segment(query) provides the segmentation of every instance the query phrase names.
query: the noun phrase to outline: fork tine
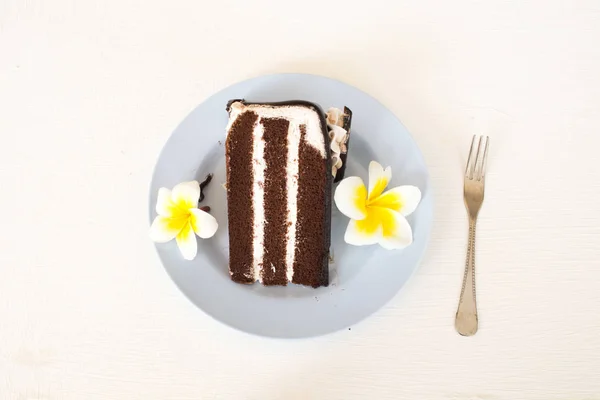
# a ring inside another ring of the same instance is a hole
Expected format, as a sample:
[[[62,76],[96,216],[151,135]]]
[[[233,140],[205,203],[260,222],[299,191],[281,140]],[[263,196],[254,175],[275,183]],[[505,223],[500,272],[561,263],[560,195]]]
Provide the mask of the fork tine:
[[[473,179],[479,181],[484,178],[484,172],[486,156],[486,152],[488,147],[488,136],[481,136],[479,144],[475,163]]]
[[[490,144],[490,140],[489,136],[485,136],[485,142],[485,146],[483,150],[483,154],[481,156],[481,161],[478,160],[479,167],[478,180],[483,180],[485,177],[485,167],[487,160],[487,151]],[[481,139],[483,142],[484,138]]]
[[[475,147],[475,141],[478,135],[474,135],[472,139],[470,150],[465,171],[465,177],[468,179],[472,179],[474,167],[475,166],[476,158],[473,157],[473,151]]]
[[[477,137],[479,138],[478,142],[477,151],[473,167],[473,172],[472,179],[475,180],[480,180],[481,178],[481,164],[483,152],[482,149],[482,145],[484,141],[484,137],[482,136]]]
[[[480,136],[475,167],[474,174],[473,178],[477,180],[481,179],[482,168],[482,164],[484,149],[485,149],[484,144],[485,137],[484,136]]]
[[[489,145],[489,136],[486,136],[485,139],[486,140],[485,147],[483,155],[482,165],[481,170],[481,179],[484,180],[485,178],[486,167],[487,161],[487,156]]]

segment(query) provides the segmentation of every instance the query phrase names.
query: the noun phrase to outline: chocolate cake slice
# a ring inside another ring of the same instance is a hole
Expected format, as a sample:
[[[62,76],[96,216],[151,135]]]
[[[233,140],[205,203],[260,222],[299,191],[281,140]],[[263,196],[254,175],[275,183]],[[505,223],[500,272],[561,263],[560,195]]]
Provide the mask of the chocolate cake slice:
[[[310,102],[296,101],[281,103],[248,103],[242,100],[232,100],[228,105],[229,119],[226,144],[228,214],[230,253],[229,269],[232,280],[239,283],[251,284],[258,281],[265,285],[285,285],[289,282],[315,287],[328,286],[328,265],[330,241],[332,168],[329,135],[324,114],[318,106]]]

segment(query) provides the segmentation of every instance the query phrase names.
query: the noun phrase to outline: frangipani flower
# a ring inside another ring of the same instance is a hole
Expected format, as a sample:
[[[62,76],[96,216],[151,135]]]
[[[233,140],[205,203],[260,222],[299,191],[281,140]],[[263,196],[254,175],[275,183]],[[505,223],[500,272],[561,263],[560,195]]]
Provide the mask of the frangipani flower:
[[[218,224],[215,218],[205,211],[198,209],[198,203],[200,196],[200,184],[196,181],[182,182],[175,186],[172,191],[166,188],[159,189],[156,207],[157,216],[152,223],[150,230],[150,236],[153,241],[160,243],[167,242],[175,238],[178,246],[185,260],[191,260],[197,255],[197,243],[195,234],[204,239],[212,237],[217,230]]]
[[[384,192],[391,178],[391,166],[384,169],[379,163],[372,161],[369,166],[369,185],[368,192],[361,178],[356,176],[346,178],[340,183],[335,192],[334,200],[339,210],[351,219],[346,230],[344,239],[346,243],[359,246],[364,245],[379,244],[386,249],[401,249],[411,244],[413,239],[411,227],[405,217],[412,213],[420,202],[421,196],[420,190],[414,186],[398,186]]]

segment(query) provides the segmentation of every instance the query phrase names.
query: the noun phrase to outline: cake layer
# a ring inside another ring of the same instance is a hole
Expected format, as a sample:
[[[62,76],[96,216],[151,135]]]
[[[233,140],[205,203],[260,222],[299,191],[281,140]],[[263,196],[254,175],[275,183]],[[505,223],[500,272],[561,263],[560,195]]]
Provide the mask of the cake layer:
[[[317,287],[328,284],[328,263],[330,220],[331,165],[328,133],[323,114],[313,103],[299,102],[272,104],[247,104],[241,101],[234,101],[229,105],[230,121],[228,125],[227,152],[228,198],[228,213],[230,232],[230,272],[233,280],[242,283],[252,283],[257,280],[266,285],[284,285],[291,282]],[[229,142],[242,143],[247,154],[238,160],[237,146]],[[245,180],[245,190],[238,190],[236,185]],[[241,135],[245,135],[245,141],[239,140]],[[237,167],[246,168],[241,172]],[[239,200],[244,195],[247,199]]]
[[[254,215],[251,211],[253,207],[252,201],[254,193],[252,182],[254,178],[253,169],[253,133],[258,117],[257,113],[247,112],[242,115],[233,122],[229,130],[226,144],[228,203],[228,209],[234,211],[234,218],[228,218],[229,238],[230,242],[235,244],[234,248],[230,250],[230,262],[235,268],[230,269],[231,278],[236,282],[243,283],[252,283],[256,281],[253,252],[253,242],[249,236],[254,228]]]
[[[302,138],[299,150],[299,170],[297,206],[298,217],[296,235],[293,283],[316,287],[328,285],[329,280],[328,273],[330,230],[324,230],[323,221],[330,221],[329,191],[330,171],[323,162],[320,154],[304,140],[306,136],[306,127],[301,125]],[[322,246],[327,242],[327,247]]]
[[[266,285],[285,285],[287,281],[287,261],[286,263],[288,209],[286,201],[287,197],[287,156],[288,134],[290,123],[287,119],[279,118],[265,118],[260,122],[264,127],[263,139],[265,143],[264,157],[266,165],[264,188],[264,216],[265,220],[264,233],[264,245],[263,266],[261,270],[261,281]]]

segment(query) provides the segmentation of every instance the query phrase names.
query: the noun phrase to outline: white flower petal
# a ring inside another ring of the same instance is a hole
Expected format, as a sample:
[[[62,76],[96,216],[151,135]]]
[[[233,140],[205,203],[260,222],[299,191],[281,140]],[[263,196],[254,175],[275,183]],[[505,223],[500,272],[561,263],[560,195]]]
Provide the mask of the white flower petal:
[[[344,239],[349,244],[361,246],[378,243],[386,249],[400,249],[412,244],[412,230],[406,218],[399,213],[390,209],[378,207],[367,207],[368,214],[366,218],[361,221],[351,220],[347,228]]]
[[[364,222],[351,219],[349,223],[345,232],[344,238],[345,242],[351,245],[361,246],[368,245],[376,244],[381,240],[382,230],[381,226],[376,227],[374,230],[370,231],[363,229],[361,222]]]
[[[392,174],[391,167],[388,167],[384,170],[382,166],[375,161],[371,161],[369,165],[369,180],[368,199],[371,200],[376,198],[380,196],[383,192],[391,179]]]
[[[162,243],[167,242],[175,238],[182,229],[187,222],[187,218],[175,217],[177,218],[171,218],[158,215],[154,220],[150,228],[150,238],[155,242]]]
[[[204,239],[212,237],[216,232],[218,228],[218,224],[216,219],[208,213],[202,210],[195,208],[190,209],[191,215],[190,221],[192,226],[193,230],[199,237]]]
[[[172,200],[175,205],[180,208],[185,210],[197,207],[200,195],[200,187],[198,181],[190,181],[181,183],[175,186],[172,191]]]
[[[387,195],[388,193],[392,193],[398,196],[400,200],[400,209],[398,210],[402,215],[407,216],[413,213],[419,204],[421,199],[421,192],[419,188],[415,186],[409,185],[405,185],[403,186],[395,187],[384,193],[382,197]]]
[[[182,255],[184,259],[189,260],[194,259],[197,253],[197,241],[193,230],[189,221],[185,225],[181,231],[176,237],[176,241]]]
[[[341,181],[335,191],[334,198],[335,204],[342,213],[352,219],[361,220],[366,217],[366,201],[367,193],[366,188],[361,178],[356,176],[352,177],[348,177]]]
[[[157,214],[162,216],[169,217],[175,214],[176,207],[172,200],[172,193],[170,189],[164,188],[159,188],[158,195],[156,205],[156,210]]]
[[[413,238],[411,226],[403,215],[397,212],[389,211],[389,215],[393,217],[393,221],[387,220],[384,222],[382,235],[379,244],[384,248],[389,250],[400,249],[407,247],[413,242]]]

